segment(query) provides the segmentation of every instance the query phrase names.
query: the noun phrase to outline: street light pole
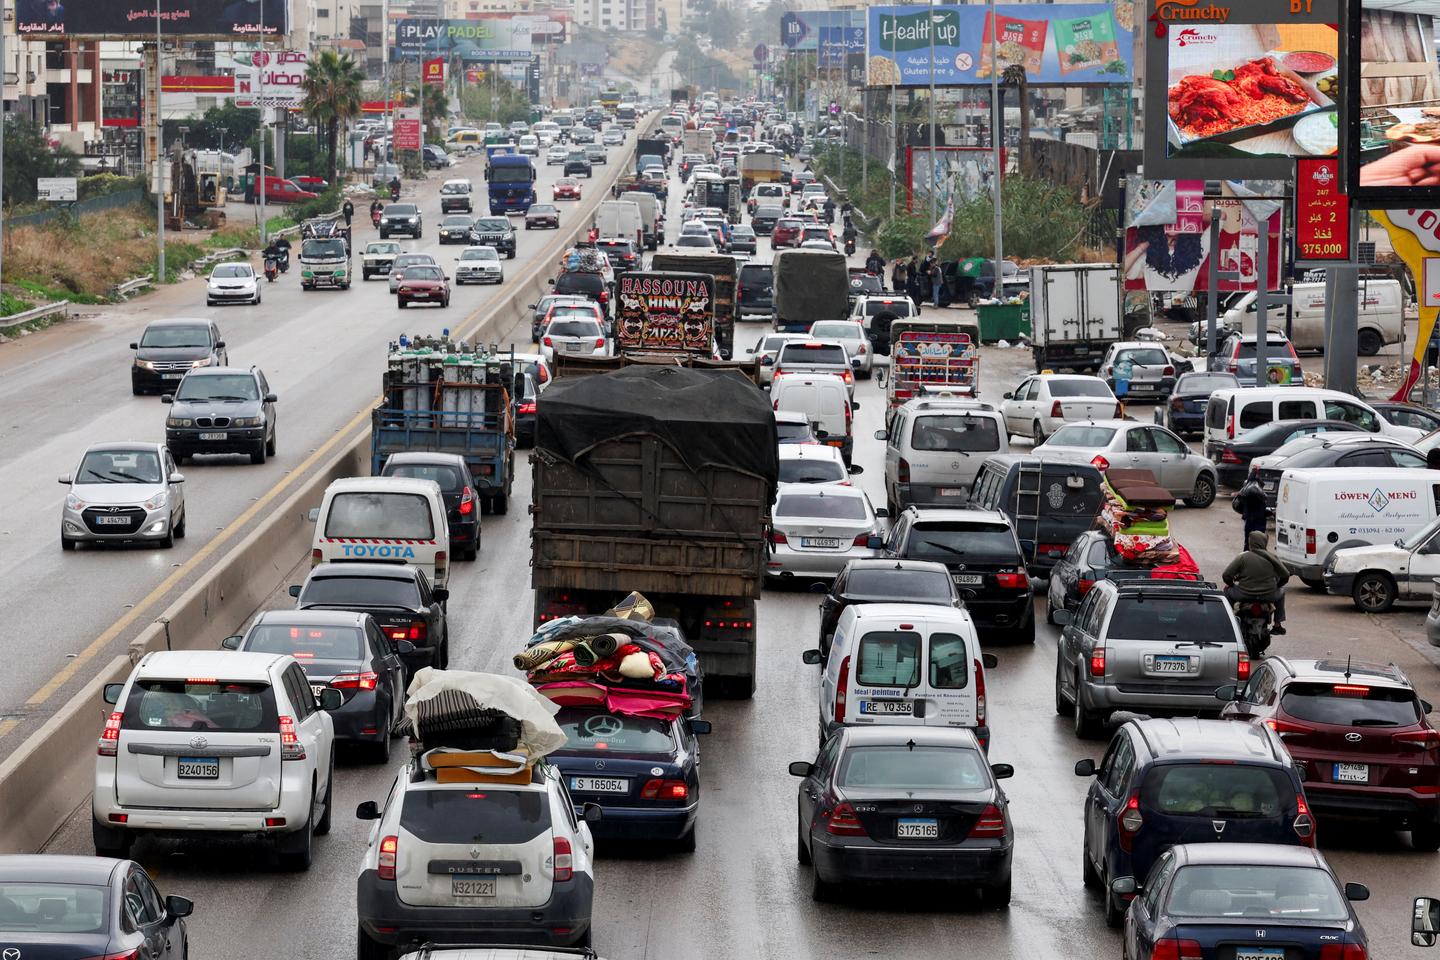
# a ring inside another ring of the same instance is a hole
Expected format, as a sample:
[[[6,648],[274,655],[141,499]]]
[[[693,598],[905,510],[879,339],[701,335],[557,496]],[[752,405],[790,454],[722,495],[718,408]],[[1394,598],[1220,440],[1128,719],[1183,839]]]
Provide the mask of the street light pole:
[[[992,150],[992,195],[994,242],[994,274],[992,297],[999,298],[1003,293],[1003,268],[1002,167],[1002,147],[1004,124],[1003,109],[999,100],[998,19],[995,0],[989,0],[989,13],[991,24],[991,102],[992,117],[991,128]]]
[[[264,21],[265,5],[262,0],[260,7],[259,57],[257,91],[257,104],[259,109],[260,123],[259,127],[260,137],[259,162],[258,175],[260,179],[259,200],[259,230],[262,249],[268,246],[268,237],[266,209],[265,140],[266,132],[266,114],[267,108],[264,101],[264,91],[266,62],[265,25]]]
[[[4,103],[5,67],[6,65],[3,19],[3,14],[5,5],[4,0],[0,0],[0,211],[3,211],[3,176],[4,130],[6,123],[6,117]],[[3,280],[4,217],[0,215],[0,280]]]
[[[155,280],[157,284],[164,283],[166,274],[164,187],[162,174],[163,132],[163,114],[161,110],[163,62],[161,0],[156,0],[155,94],[156,99],[154,120],[157,134],[154,162],[157,211],[157,274]]]
[[[929,0],[929,15],[928,30],[930,50],[929,56],[929,168],[930,220],[933,227],[937,216],[937,175],[938,167],[936,151],[936,135],[935,128],[936,120],[935,99],[936,95],[935,76],[935,49],[934,34],[936,28],[934,10],[934,0]]]

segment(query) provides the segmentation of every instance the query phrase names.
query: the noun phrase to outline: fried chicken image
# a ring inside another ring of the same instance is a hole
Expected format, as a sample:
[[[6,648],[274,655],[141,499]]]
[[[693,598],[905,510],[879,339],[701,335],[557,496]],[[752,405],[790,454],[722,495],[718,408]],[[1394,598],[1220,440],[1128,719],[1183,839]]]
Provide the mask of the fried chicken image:
[[[1273,58],[1263,57],[1243,64],[1232,71],[1216,71],[1214,75],[1187,75],[1168,91],[1168,113],[1175,123],[1189,138],[1198,139],[1245,127],[1264,124],[1302,111],[1313,102],[1307,91],[1293,80],[1278,71]]]

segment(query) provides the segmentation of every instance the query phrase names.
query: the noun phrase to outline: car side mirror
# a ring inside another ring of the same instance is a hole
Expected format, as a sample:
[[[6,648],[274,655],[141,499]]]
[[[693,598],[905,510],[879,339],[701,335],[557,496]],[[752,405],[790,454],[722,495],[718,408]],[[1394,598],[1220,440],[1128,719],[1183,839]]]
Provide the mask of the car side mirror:
[[[810,776],[814,769],[813,764],[803,761],[795,761],[788,764],[788,772],[793,776],[802,778]]]
[[[264,402],[269,403],[274,403],[278,402],[278,395],[273,393],[265,394]]]
[[[242,636],[238,635],[232,635],[224,638],[221,643],[222,649],[231,650],[237,650],[242,642]]]
[[[1013,765],[1004,763],[990,764],[990,768],[995,779],[1008,779],[1014,776],[1015,770]]]
[[[173,404],[174,400],[173,395],[169,394],[162,394],[160,399],[162,404]]]
[[[867,539],[866,544],[866,548],[872,550],[882,550],[885,546],[884,538],[878,535],[872,534]],[[882,515],[877,510],[877,516]]]
[[[546,281],[550,286],[554,286],[555,284],[555,278],[550,278]]]
[[[1086,777],[1094,776],[1096,769],[1094,759],[1083,759],[1075,763],[1074,770],[1075,776]]]
[[[1227,684],[1217,688],[1214,694],[1216,699],[1223,702],[1233,702],[1240,699],[1238,685],[1234,684]]]
[[[860,406],[858,402],[852,400],[850,404],[852,411],[859,410]]]
[[[1062,626],[1070,624],[1073,620],[1073,616],[1071,611],[1061,609],[1057,609],[1050,614],[1055,623]]]
[[[1433,711],[1433,704],[1429,701],[1422,699],[1420,702],[1424,713],[1428,714]]]
[[[692,720],[688,722],[691,732],[697,735],[709,735],[712,731],[712,725],[710,721],[704,720]]]
[[[1440,936],[1440,898],[1418,897],[1414,901],[1412,916],[1412,946],[1433,947]]]
[[[1133,877],[1120,877],[1113,880],[1110,884],[1110,891],[1117,896],[1128,896],[1136,894],[1140,891],[1141,887]]]
[[[991,669],[998,668],[999,664],[998,657],[990,653],[982,653],[981,660],[983,666],[987,669]]]
[[[361,802],[357,807],[355,815],[358,820],[377,820],[381,818],[381,814],[378,805],[374,800]]]
[[[582,818],[586,823],[591,824],[600,822],[603,818],[603,810],[598,804],[586,802],[582,807]]]
[[[194,902],[187,898],[174,895],[170,895],[165,898],[164,904],[166,912],[172,917],[181,918],[189,917],[194,911]]]
[[[1005,392],[1002,396],[1002,398],[1008,400],[1013,398],[1013,392]]]
[[[307,513],[307,519],[313,523],[318,521],[319,513],[319,507],[311,508]]]
[[[117,704],[124,687],[124,682],[106,683],[102,690],[102,697],[105,703],[112,705]]]
[[[1362,902],[1368,900],[1370,896],[1370,889],[1364,884],[1356,882],[1346,882],[1343,888],[1346,899],[1352,902]]]
[[[864,473],[863,467],[858,464],[852,464],[847,468],[849,475],[859,475]],[[877,516],[882,515],[877,509]]]
[[[885,441],[888,440],[888,431],[884,429],[879,429],[874,432],[874,438],[881,441]]]
[[[532,310],[532,311],[536,308],[536,304],[531,304],[527,305],[527,309]]]
[[[64,485],[71,485],[73,482],[73,476],[70,474],[60,475],[57,482]]]
[[[802,652],[802,662],[809,665],[819,665],[822,661],[821,650],[812,648]]]
[[[440,602],[444,602],[447,601],[450,594],[447,588],[432,588],[432,595],[434,599]]]
[[[178,472],[170,473],[167,478],[168,482],[172,484],[183,484],[185,481],[185,477],[183,473]]]
[[[129,345],[129,349],[134,350],[138,350],[138,342],[130,342]]]
[[[328,712],[339,708],[343,705],[344,699],[341,691],[332,687],[326,687],[320,691],[318,699],[320,709]]]
[[[288,594],[293,598],[299,598],[302,591],[302,585],[298,584],[293,584],[288,587]]]
[[[226,342],[222,340],[215,343],[215,349],[222,349],[226,348]]]

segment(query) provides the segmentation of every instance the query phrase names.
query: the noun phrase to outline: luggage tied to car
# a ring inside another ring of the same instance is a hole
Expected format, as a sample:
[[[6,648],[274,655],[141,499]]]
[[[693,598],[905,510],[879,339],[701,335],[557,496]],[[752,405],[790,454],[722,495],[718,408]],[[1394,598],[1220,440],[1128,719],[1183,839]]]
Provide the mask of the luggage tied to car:
[[[567,739],[554,719],[557,706],[519,678],[468,671],[445,671],[427,667],[417,671],[408,688],[400,730],[409,736],[423,758],[437,751],[489,753],[523,758],[528,766],[565,745]]]
[[[1112,468],[1104,472],[1102,491],[1105,498],[1098,519],[1099,527],[1111,537],[1118,555],[1137,565],[1151,567],[1174,564],[1179,560],[1178,546],[1173,540],[1169,525],[1168,515],[1175,502],[1173,496],[1158,484],[1151,470]]]

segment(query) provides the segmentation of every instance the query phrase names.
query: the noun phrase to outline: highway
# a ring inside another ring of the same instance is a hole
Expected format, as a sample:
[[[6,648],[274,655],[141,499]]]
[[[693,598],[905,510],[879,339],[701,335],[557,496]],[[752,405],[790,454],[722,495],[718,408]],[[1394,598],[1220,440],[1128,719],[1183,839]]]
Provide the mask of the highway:
[[[994,960],[1119,956],[1119,936],[1104,926],[1097,899],[1082,888],[1079,862],[1082,800],[1089,781],[1073,776],[1074,761],[1103,754],[1104,741],[1079,741],[1052,707],[1056,630],[1041,623],[1033,647],[988,647],[1001,661],[988,675],[994,761],[1014,764],[1017,776],[1006,783],[1017,833],[1013,902],[1008,912],[983,911],[961,892],[884,889],[822,907],[809,899],[809,870],[795,864],[795,781],[785,773],[788,761],[813,759],[817,674],[799,656],[816,639],[816,596],[801,590],[767,591],[760,604],[759,688],[752,701],[706,703],[715,733],[702,741],[702,808],[697,853],[689,855],[630,845],[601,847],[594,918],[596,948],[609,960],[925,958],[956,955]],[[19,371],[33,393],[22,400],[37,422],[21,418],[23,462],[0,465],[0,481],[22,491],[24,524],[7,518],[3,575],[20,589],[6,592],[8,622],[64,639],[22,659],[4,687],[12,698],[34,688],[170,570],[280,479],[282,473],[339,431],[374,392],[385,339],[418,326],[417,314],[394,317],[373,286],[347,294],[268,294],[263,309],[219,312],[236,360],[260,362],[277,382],[283,411],[281,458],[262,468],[236,465],[193,467],[197,524],[182,551],[82,552],[61,558],[52,521],[58,498],[51,474],[62,472],[85,442],[129,430],[154,437],[161,417],[154,399],[129,399],[123,344],[79,343]],[[134,851],[166,891],[195,898],[198,906],[189,926],[195,955],[224,960],[264,956],[319,958],[354,955],[354,883],[369,827],[351,816],[357,802],[382,799],[399,765],[399,751],[389,769],[348,761],[337,772],[335,829],[317,842],[315,864],[307,874],[275,873],[261,852],[240,845],[143,842]],[[453,668],[511,672],[510,657],[531,632],[528,517],[514,509],[505,517],[486,516],[481,558],[456,567],[449,606]],[[1357,908],[1369,931],[1372,958],[1407,956],[1410,897],[1440,893],[1440,856],[1413,852],[1404,839],[1386,831],[1330,827],[1320,822],[1319,844],[1342,879],[1369,883],[1374,897]],[[1423,609],[1411,607],[1380,617],[1362,616],[1349,601],[1291,590],[1289,635],[1277,638],[1272,652],[1305,656],[1357,654],[1402,665],[1428,700],[1440,701],[1436,654],[1423,640]],[[1213,579],[1238,548],[1241,524],[1223,496],[1209,510],[1176,509],[1174,530]],[[866,468],[859,484],[883,504],[882,444],[871,436],[882,424],[883,398],[875,382],[859,383],[855,461]],[[981,394],[996,400],[1029,370],[1029,351],[984,348]],[[48,848],[51,852],[91,853],[88,806],[71,819]],[[277,558],[277,584],[270,606],[289,607],[283,586],[304,576],[303,557]],[[746,322],[737,330],[737,349],[753,344],[766,325]],[[333,297],[365,298],[372,310],[333,311]],[[515,491],[517,503],[528,499],[530,476],[522,467]],[[7,400],[27,393],[14,377],[4,378]],[[519,321],[501,342],[523,342],[529,333]],[[522,249],[532,257],[545,238],[522,235]],[[678,189],[671,201],[671,234],[679,224]],[[456,303],[478,302],[486,294],[465,290]],[[1150,408],[1136,405],[1130,413],[1148,420]]]

